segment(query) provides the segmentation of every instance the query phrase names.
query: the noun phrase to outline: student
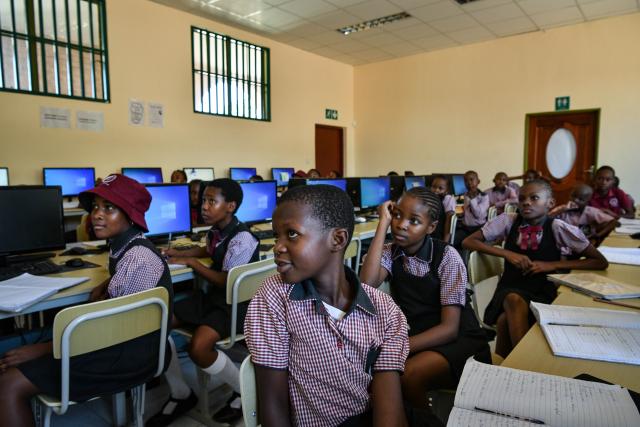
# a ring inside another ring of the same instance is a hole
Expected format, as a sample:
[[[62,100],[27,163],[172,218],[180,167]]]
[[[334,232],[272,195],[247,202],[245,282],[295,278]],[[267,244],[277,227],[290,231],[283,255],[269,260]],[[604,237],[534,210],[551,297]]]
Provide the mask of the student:
[[[371,417],[376,425],[405,426],[400,380],[408,352],[407,325],[402,313],[389,296],[360,282],[354,272],[344,266],[343,257],[354,230],[353,206],[347,194],[333,185],[295,186],[284,194],[273,216],[273,226],[276,238],[274,251],[278,274],[265,280],[250,304],[245,325],[246,340],[256,372],[258,399],[260,403],[260,422],[263,426],[316,425],[371,425]]]
[[[200,209],[200,189],[202,180],[198,179],[193,179],[189,184],[190,208],[191,223],[193,227],[199,223],[198,216]]]
[[[541,173],[538,171],[534,169],[528,169],[521,175],[508,177],[507,180],[509,181],[518,179],[522,179],[525,184],[530,181],[536,180],[539,179],[548,180],[547,178],[543,177]]]
[[[223,178],[208,182],[204,191],[202,205],[202,214],[205,224],[212,226],[208,233],[206,246],[185,250],[168,249],[163,253],[169,257],[169,263],[183,264],[193,269],[195,273],[203,277],[210,285],[206,294],[200,289],[194,291],[191,297],[176,303],[173,323],[174,327],[185,325],[194,326],[195,330],[189,344],[188,353],[194,363],[210,375],[217,375],[233,389],[234,393],[226,406],[213,416],[215,421],[220,422],[233,421],[241,416],[239,393],[239,370],[226,354],[215,349],[215,344],[222,339],[229,337],[231,325],[231,306],[226,303],[226,286],[227,272],[234,267],[259,260],[258,239],[251,233],[246,225],[238,220],[235,214],[242,203],[243,195],[241,186],[234,180]],[[197,399],[184,380],[179,364],[171,365],[166,373],[166,378],[171,390],[171,395],[161,411],[149,420],[148,426],[166,426],[196,405]],[[238,304],[238,313],[237,332],[241,334],[248,304]],[[210,268],[203,265],[198,259],[209,256],[213,261]],[[172,345],[172,356],[177,360],[176,348]]]
[[[327,176],[327,178],[332,179],[342,178],[342,174],[339,171],[335,170],[331,170]]]
[[[80,193],[79,198],[82,207],[90,212],[95,234],[100,239],[107,239],[110,245],[109,260],[110,278],[91,292],[91,301],[120,297],[160,286],[165,287],[169,293],[169,302],[173,300],[170,274],[166,262],[143,234],[147,229],[144,215],[151,203],[151,196],[143,186],[134,180],[116,173],[105,178],[102,184],[90,190]],[[131,386],[146,382],[154,376],[157,366],[158,333],[154,332],[114,346],[82,355],[72,357],[70,361],[70,400],[83,401],[99,395],[123,390]],[[61,362],[53,358],[51,342],[23,346],[6,352],[0,361],[0,425],[33,425],[34,421],[29,401],[32,396],[41,393],[56,396],[60,394]],[[171,361],[167,353],[166,364]]]
[[[512,188],[508,187],[508,178],[505,172],[498,172],[495,176],[493,181],[495,186],[485,191],[488,194],[490,206],[495,206],[498,214],[503,213],[506,205],[509,204],[516,204],[518,200],[516,191]]]
[[[581,230],[594,246],[598,246],[617,225],[617,220],[612,216],[599,209],[587,205],[593,196],[593,189],[589,186],[585,184],[578,184],[571,193],[571,200],[566,204],[557,207],[550,211],[550,216],[557,218],[572,225],[577,226]]]
[[[249,182],[255,182],[264,181],[263,177],[260,175],[252,175],[254,176],[250,177]]]
[[[171,180],[170,178],[171,183],[187,183],[187,177],[186,173],[182,170],[178,169],[180,170],[174,170],[171,175]]]
[[[455,198],[451,195],[448,194],[448,179],[443,175],[437,175],[432,178],[431,191],[437,195],[442,202],[443,208],[443,214],[439,219],[439,223],[443,225],[443,233],[442,240],[449,243],[451,234],[451,218],[455,215],[456,203]]]
[[[496,354],[506,357],[528,330],[535,320],[529,309],[529,302],[534,301],[549,304],[554,300],[557,294],[555,285],[546,279],[547,274],[562,269],[605,269],[608,265],[606,260],[577,227],[548,217],[549,210],[555,205],[550,184],[543,180],[534,180],[526,183],[521,189],[519,196],[519,214],[501,214],[463,242],[464,248],[505,258],[504,270],[494,295],[484,314],[484,323],[497,325]],[[489,245],[484,242],[505,239],[504,248]],[[585,259],[565,260],[569,255],[579,255]]]
[[[395,171],[389,171],[387,174],[387,176],[398,176],[399,174]]]
[[[414,172],[409,170],[405,170],[407,171],[404,171],[404,176],[415,176]]]
[[[293,178],[306,178],[308,177],[307,173],[302,170],[297,170],[294,175]]]
[[[589,206],[595,207],[616,218],[622,217],[634,219],[635,209],[629,196],[622,190],[614,186],[615,172],[613,168],[609,166],[601,166],[596,172],[594,183],[595,190],[593,196],[589,202]]]
[[[374,237],[363,265],[361,275],[364,282],[377,288],[386,278],[390,280],[391,294],[406,316],[409,326],[409,339],[410,353],[402,380],[403,395],[413,407],[422,407],[426,405],[426,391],[440,388],[455,388],[467,359],[472,356],[481,361],[491,363],[490,353],[486,335],[480,328],[466,295],[467,272],[458,252],[446,243],[429,237],[438,222],[439,197],[421,186],[407,191],[394,206],[391,202],[386,202],[379,207],[380,220]],[[393,238],[393,243],[384,244],[389,225]]]
[[[465,238],[478,230],[486,223],[488,214],[489,204],[489,198],[487,194],[479,190],[478,186],[480,182],[476,171],[467,171],[464,175],[464,180],[467,191],[464,195],[464,203],[463,208],[464,212],[462,222],[459,222],[459,226],[457,227],[454,247],[460,248],[461,243]]]
[[[319,170],[314,168],[313,168],[308,171],[307,176],[309,178],[321,178],[321,174]]]

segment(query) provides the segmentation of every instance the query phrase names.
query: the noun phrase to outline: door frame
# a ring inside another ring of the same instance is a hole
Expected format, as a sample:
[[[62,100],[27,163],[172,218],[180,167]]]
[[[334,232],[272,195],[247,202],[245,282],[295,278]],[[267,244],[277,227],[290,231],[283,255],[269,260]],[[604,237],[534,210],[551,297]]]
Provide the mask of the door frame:
[[[528,113],[525,114],[524,144],[524,151],[523,172],[528,169],[529,134],[530,122],[531,116],[556,116],[577,113],[591,113],[596,112],[595,135],[594,147],[595,151],[594,156],[594,173],[598,166],[599,142],[599,138],[601,115],[601,108],[592,108],[588,109],[555,111],[548,112]]]

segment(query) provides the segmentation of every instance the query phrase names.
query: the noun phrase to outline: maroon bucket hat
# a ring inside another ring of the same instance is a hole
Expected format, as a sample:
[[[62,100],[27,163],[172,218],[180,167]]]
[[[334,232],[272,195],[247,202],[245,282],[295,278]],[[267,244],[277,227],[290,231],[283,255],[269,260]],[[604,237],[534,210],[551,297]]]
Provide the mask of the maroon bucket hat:
[[[152,197],[146,188],[136,180],[120,174],[112,174],[103,179],[102,183],[90,190],[79,193],[79,200],[81,205],[87,212],[91,212],[94,196],[97,195],[112,203],[125,212],[129,219],[147,233],[148,229],[145,219],[145,213],[149,208]]]

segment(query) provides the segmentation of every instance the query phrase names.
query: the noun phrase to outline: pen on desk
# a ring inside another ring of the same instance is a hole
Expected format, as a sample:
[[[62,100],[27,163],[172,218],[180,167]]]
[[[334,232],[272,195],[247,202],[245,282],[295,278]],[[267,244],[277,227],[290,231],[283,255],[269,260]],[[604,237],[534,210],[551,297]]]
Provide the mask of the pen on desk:
[[[481,408],[477,407],[474,407],[475,410],[482,412],[496,415],[503,416],[519,420],[532,423],[534,424],[545,425],[544,421],[538,419],[518,416],[512,415],[491,410]]]
[[[637,306],[620,302],[616,301],[609,300],[601,298],[593,297],[593,301],[614,305],[640,310],[640,306]]]

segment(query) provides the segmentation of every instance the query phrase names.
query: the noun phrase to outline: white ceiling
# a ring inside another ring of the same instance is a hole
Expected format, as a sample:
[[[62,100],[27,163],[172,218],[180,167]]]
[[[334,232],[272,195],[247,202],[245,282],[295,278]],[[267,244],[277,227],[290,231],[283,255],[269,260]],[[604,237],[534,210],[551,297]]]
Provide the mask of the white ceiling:
[[[460,6],[453,0],[151,0],[201,16],[218,20],[254,32],[307,51],[353,65],[363,64],[529,32],[584,22],[611,16],[639,12],[640,0],[480,0]],[[371,29],[347,35],[340,34],[335,29],[365,21],[402,12],[407,11],[413,17]]]

